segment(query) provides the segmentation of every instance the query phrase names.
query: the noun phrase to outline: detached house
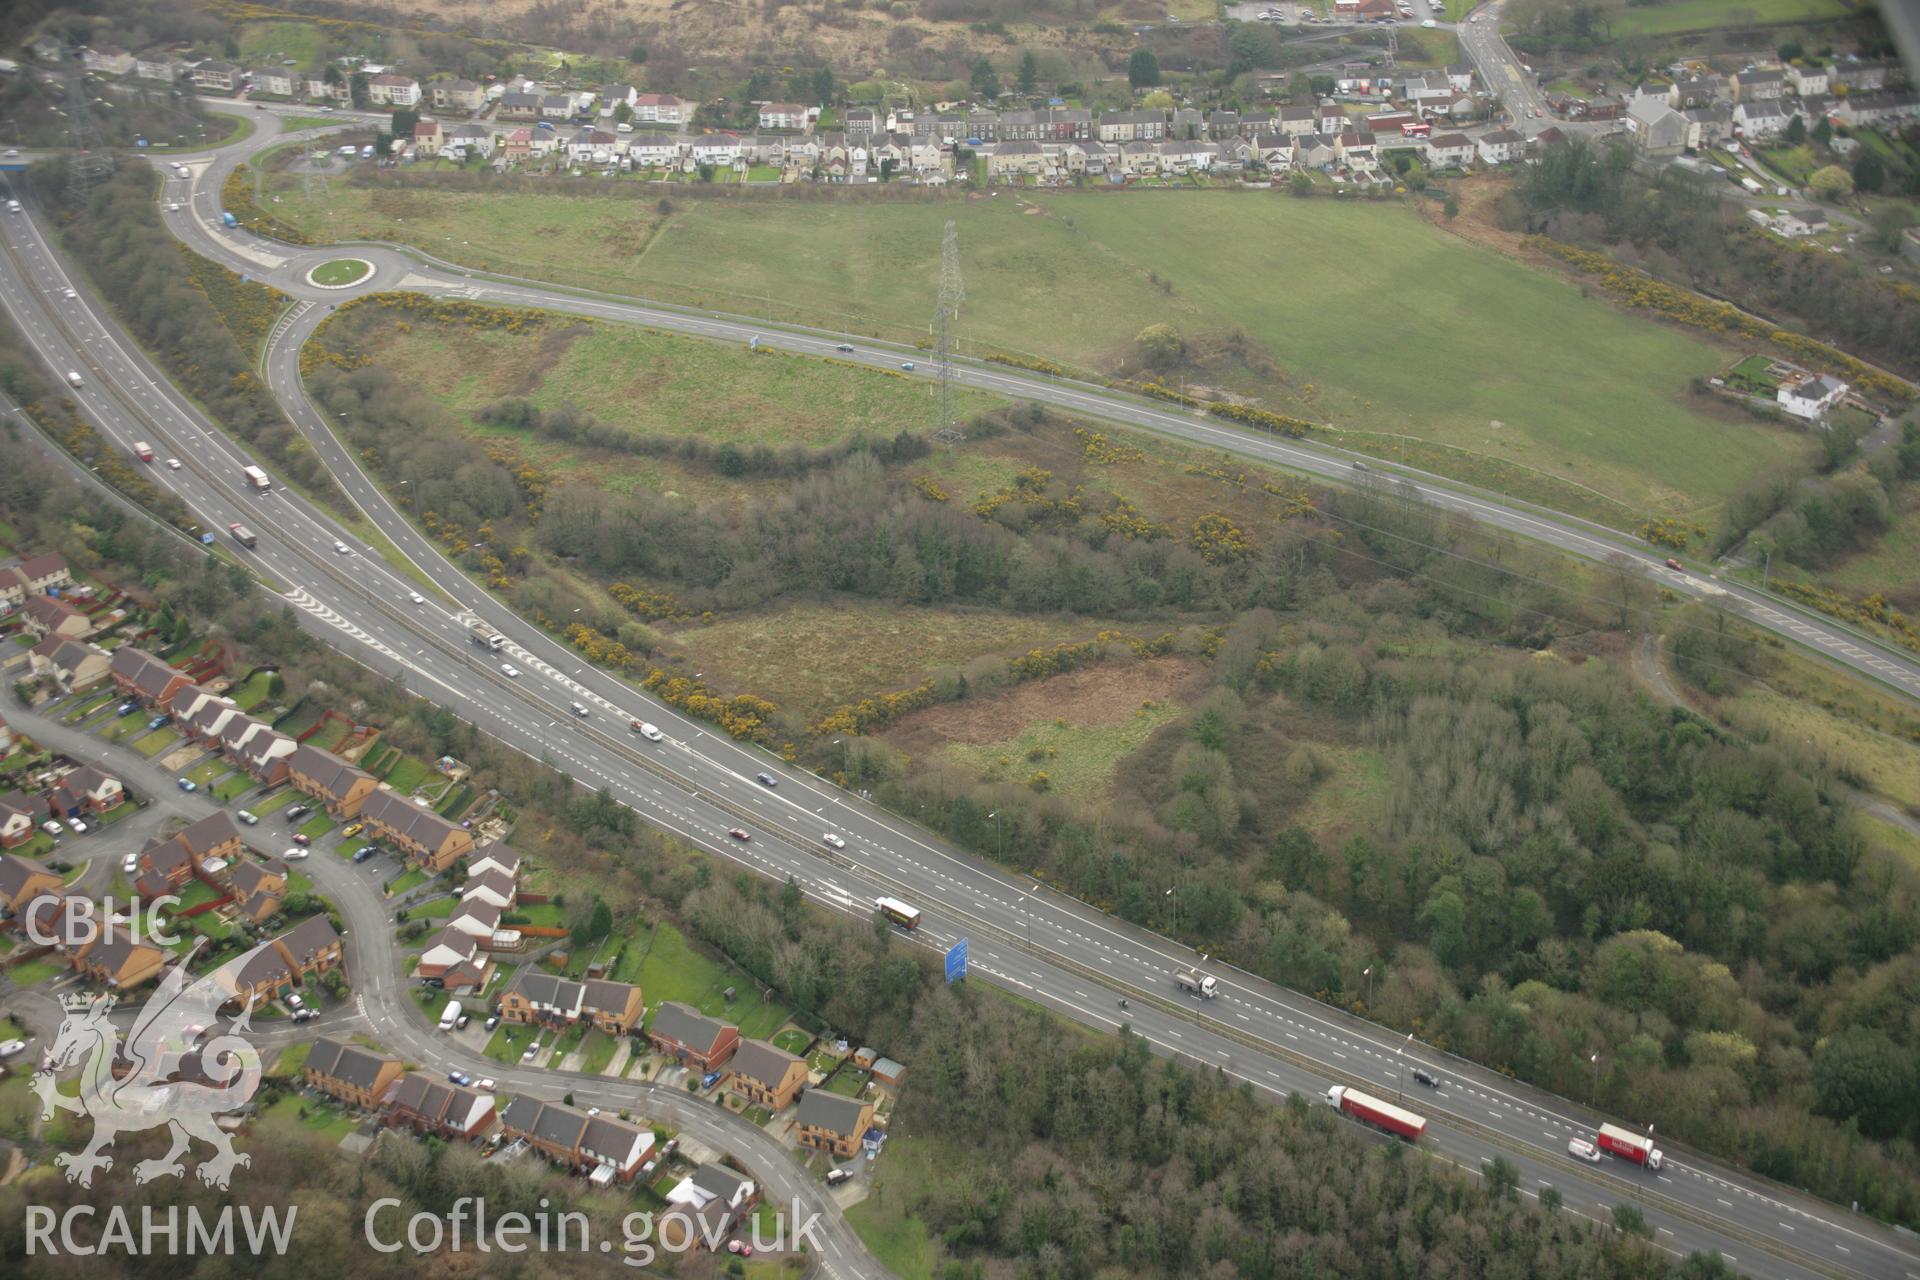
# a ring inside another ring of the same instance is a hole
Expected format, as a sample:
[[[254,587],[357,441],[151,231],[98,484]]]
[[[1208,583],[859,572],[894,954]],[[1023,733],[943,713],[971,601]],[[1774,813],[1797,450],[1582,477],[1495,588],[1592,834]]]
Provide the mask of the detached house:
[[[430,808],[410,801],[393,792],[375,790],[361,803],[359,815],[371,837],[402,851],[409,860],[438,874],[473,850],[472,839],[469,831],[433,812]]]
[[[27,903],[44,894],[56,894],[62,889],[64,882],[60,875],[46,870],[41,864],[10,854],[0,854],[0,906],[7,914],[16,916]],[[4,825],[0,825],[0,844],[5,844]],[[31,833],[32,825],[29,819],[26,829]]]
[[[1635,98],[1628,106],[1627,119],[1639,149],[1649,156],[1676,156],[1686,145],[1688,123],[1685,117],[1667,105],[1662,98],[1644,96]]]
[[[859,1152],[862,1136],[873,1126],[874,1108],[870,1102],[833,1094],[821,1089],[813,1089],[803,1095],[796,1116],[796,1139],[800,1146],[825,1151],[838,1159],[849,1159]]]
[[[1810,377],[1783,381],[1776,391],[1776,400],[1785,413],[1807,420],[1819,420],[1840,404],[1850,390],[1846,384],[1828,375],[1818,375]]]
[[[654,1050],[704,1074],[712,1073],[727,1063],[737,1049],[740,1039],[737,1028],[701,1014],[689,1006],[678,1002],[665,1002],[658,1008],[647,1034]]]
[[[496,1118],[494,1098],[471,1088],[454,1085],[419,1072],[409,1072],[391,1089],[383,1111],[384,1122],[393,1127],[405,1126],[418,1134],[435,1136],[447,1141],[475,1139],[491,1127]]]
[[[195,822],[170,837],[148,840],[135,861],[142,884],[151,881],[160,892],[176,892],[197,876],[208,874],[207,864],[217,859],[230,867],[241,858],[243,847],[242,835],[229,812],[223,809]]]
[[[426,944],[414,970],[414,977],[423,981],[438,981],[447,991],[479,991],[485,988],[491,969],[491,960],[478,946],[478,940],[471,934],[450,927],[443,929]]]
[[[0,848],[14,848],[32,839],[45,811],[43,804],[19,791],[0,795]]]
[[[494,135],[492,130],[486,126],[474,124],[459,124],[445,131],[441,144],[441,154],[449,158],[460,159],[471,157],[490,158],[494,149]]]
[[[351,1107],[362,1110],[376,1110],[381,1106],[387,1094],[402,1077],[403,1066],[399,1059],[373,1052],[330,1037],[322,1037],[312,1044],[302,1073],[306,1084]]]
[[[1429,169],[1464,168],[1472,162],[1476,153],[1475,143],[1463,133],[1434,134],[1425,140],[1426,163]]]
[[[121,782],[97,766],[84,765],[69,772],[56,783],[49,796],[49,806],[54,816],[62,818],[85,814],[103,814],[119,806],[127,797]]]
[[[690,122],[696,105],[669,94],[637,94],[632,102],[632,121],[653,124],[682,125]]]
[[[217,93],[230,93],[236,90],[239,84],[240,69],[233,64],[218,60],[209,60],[192,67],[192,79],[195,87]]]
[[[807,1068],[803,1060],[761,1041],[748,1039],[741,1042],[731,1062],[729,1088],[740,1097],[776,1112],[790,1105],[806,1082]]]
[[[323,750],[302,744],[288,758],[288,778],[295,788],[318,802],[335,818],[356,818],[367,798],[375,793],[378,783],[372,775]]]
[[[655,1140],[652,1132],[604,1114],[590,1115],[572,1108],[521,1094],[500,1117],[502,1128],[509,1139],[523,1140],[551,1161],[564,1164],[576,1171],[589,1171],[596,1185],[630,1182],[637,1174]]]

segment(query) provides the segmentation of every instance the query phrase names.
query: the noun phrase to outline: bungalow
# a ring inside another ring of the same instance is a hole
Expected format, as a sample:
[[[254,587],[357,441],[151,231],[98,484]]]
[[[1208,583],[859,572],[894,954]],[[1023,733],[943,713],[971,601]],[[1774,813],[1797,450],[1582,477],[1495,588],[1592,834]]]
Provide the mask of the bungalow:
[[[727,1063],[737,1049],[740,1039],[737,1028],[701,1014],[689,1006],[676,1002],[665,1002],[657,1010],[647,1035],[655,1051],[690,1067],[696,1067],[703,1074],[712,1073]]]
[[[87,936],[78,947],[71,950],[69,959],[73,969],[90,983],[117,989],[128,989],[156,979],[165,967],[169,954],[157,946],[137,939],[123,928],[108,923]]]
[[[252,93],[257,96],[262,93],[280,97],[291,98],[295,96],[301,77],[280,67],[256,68],[252,73]]]
[[[50,635],[30,650],[30,666],[35,675],[51,678],[65,693],[86,692],[107,680],[111,660],[110,655],[98,646]]]
[[[242,919],[257,925],[279,912],[288,890],[289,873],[287,867],[275,858],[260,862],[242,861],[230,867],[227,878],[232,891],[236,910]]]
[[[389,1092],[402,1076],[405,1068],[399,1059],[370,1051],[332,1037],[322,1037],[311,1044],[302,1072],[307,1085],[353,1108],[371,1111],[379,1108]]]
[[[335,818],[356,818],[368,797],[375,793],[378,783],[371,774],[359,769],[329,752],[302,743],[288,758],[288,777],[295,789],[319,802]]]
[[[241,957],[227,963],[213,976],[231,1000],[249,1009],[272,998],[295,983],[343,965],[342,941],[323,913],[307,919],[279,937],[263,943]]]
[[[83,765],[69,772],[54,785],[49,796],[49,807],[55,817],[69,817],[82,814],[104,814],[119,806],[127,797],[121,782],[95,765]]]
[[[640,1022],[644,1011],[641,989],[636,985],[600,979],[575,981],[523,968],[517,975],[513,986],[501,995],[498,1011],[503,1020],[523,1024],[568,1025],[585,1020],[607,1035],[628,1036]]]
[[[43,804],[18,790],[0,796],[0,848],[14,848],[32,839],[45,811]]]
[[[1167,118],[1164,110],[1132,110],[1103,113],[1099,120],[1099,140],[1105,142],[1156,141],[1165,138],[1167,133]]]
[[[1464,168],[1471,163],[1477,153],[1473,140],[1461,133],[1432,134],[1425,142],[1426,162],[1428,169]]]
[[[392,73],[371,76],[367,82],[369,101],[375,106],[388,106],[400,108],[410,108],[416,106],[421,100],[420,84],[413,77]]]
[[[35,595],[27,599],[22,610],[25,629],[35,637],[55,636],[62,639],[80,639],[92,633],[94,626],[88,615],[58,596]]]
[[[636,122],[681,125],[690,122],[696,104],[680,99],[672,94],[637,94],[632,103],[632,120]]]
[[[221,93],[231,93],[239,86],[240,68],[228,62],[217,60],[208,60],[195,65],[192,70],[192,79],[196,88]]]
[[[655,1140],[651,1131],[604,1114],[592,1115],[561,1104],[545,1102],[524,1094],[516,1097],[500,1118],[503,1131],[509,1139],[523,1140],[550,1160],[580,1171],[590,1166],[595,1180],[628,1183],[636,1176]]]
[[[1828,94],[1833,86],[1828,67],[1823,64],[1791,65],[1786,68],[1785,75],[1795,94],[1803,98],[1811,96]]]
[[[391,845],[405,854],[409,860],[438,874],[472,850],[472,838],[469,831],[435,813],[431,808],[412,802],[392,791],[376,789],[362,801],[359,815],[370,838]]]
[[[521,859],[519,854],[503,841],[494,840],[477,847],[467,861],[470,876],[478,876],[498,872],[516,878],[521,868]]]
[[[1779,99],[1784,93],[1786,77],[1779,69],[1764,69],[1738,73],[1732,77],[1733,95],[1736,103],[1744,103]]]
[[[830,1093],[823,1089],[812,1089],[803,1096],[796,1114],[797,1141],[801,1146],[825,1151],[838,1159],[848,1159],[857,1154],[863,1136],[873,1124],[874,1110],[871,1102]]]
[[[1527,147],[1525,136],[1512,129],[1499,129],[1479,137],[1477,145],[1479,158],[1485,163],[1496,165],[1524,159]]]
[[[485,105],[485,88],[474,81],[456,78],[430,82],[426,89],[429,94],[434,109],[443,111],[452,110],[476,112]]]
[[[1778,99],[1759,99],[1751,101],[1742,101],[1733,108],[1732,117],[1734,129],[1742,138],[1752,141],[1777,137],[1787,128],[1788,118]]]
[[[408,1072],[390,1090],[382,1114],[386,1123],[392,1127],[406,1126],[418,1134],[435,1136],[444,1140],[474,1139],[486,1131],[496,1120],[495,1098],[471,1088],[450,1084],[419,1072]]]
[[[812,117],[812,112],[805,105],[794,103],[767,103],[760,106],[758,112],[758,127],[764,130],[800,130],[806,128]]]
[[[1782,382],[1776,390],[1776,401],[1787,414],[1807,420],[1819,420],[1844,399],[1849,389],[1848,385],[1828,375],[1818,375],[1807,377],[1793,377]]]
[[[533,120],[540,118],[542,103],[541,95],[534,93],[515,91],[509,91],[503,94],[497,113],[497,118],[503,120]]]
[[[761,1040],[742,1040],[730,1064],[730,1090],[747,1101],[777,1112],[790,1105],[806,1082],[807,1070],[804,1060],[775,1048]]]
[[[478,949],[478,939],[458,929],[444,928],[425,945],[414,971],[414,976],[423,981],[437,981],[448,991],[483,990],[491,969],[491,960]]]
[[[61,876],[44,868],[41,864],[10,854],[0,854],[0,906],[9,915],[17,915],[26,903],[43,894],[56,894],[64,883]],[[0,823],[0,844],[5,844],[5,827]],[[0,798],[0,806],[4,806],[9,798]],[[32,825],[30,819],[26,828],[31,833]]]

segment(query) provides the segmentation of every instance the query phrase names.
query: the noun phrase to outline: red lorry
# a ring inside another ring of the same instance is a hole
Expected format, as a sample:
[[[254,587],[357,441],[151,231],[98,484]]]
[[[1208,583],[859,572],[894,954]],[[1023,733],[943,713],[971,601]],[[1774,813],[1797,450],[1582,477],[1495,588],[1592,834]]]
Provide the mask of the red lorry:
[[[133,452],[138,459],[144,463],[152,463],[156,455],[150,445],[143,441],[136,441],[133,445]]]
[[[1329,1104],[1347,1115],[1366,1122],[1411,1142],[1417,1142],[1423,1133],[1427,1122],[1424,1117],[1351,1088],[1337,1085],[1329,1088],[1327,1098]]]
[[[1643,1166],[1652,1171],[1660,1170],[1663,1162],[1663,1153],[1655,1147],[1649,1135],[1642,1135],[1604,1123],[1598,1130],[1596,1141],[1599,1148],[1615,1156]]]

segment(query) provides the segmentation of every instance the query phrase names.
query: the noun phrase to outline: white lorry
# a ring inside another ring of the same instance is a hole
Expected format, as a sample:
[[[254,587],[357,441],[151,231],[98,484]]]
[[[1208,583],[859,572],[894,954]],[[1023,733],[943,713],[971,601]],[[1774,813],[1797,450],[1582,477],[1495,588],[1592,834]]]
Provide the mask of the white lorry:
[[[1194,968],[1175,973],[1175,984],[1182,989],[1204,998],[1211,999],[1217,995],[1217,980],[1211,975],[1205,974]]]

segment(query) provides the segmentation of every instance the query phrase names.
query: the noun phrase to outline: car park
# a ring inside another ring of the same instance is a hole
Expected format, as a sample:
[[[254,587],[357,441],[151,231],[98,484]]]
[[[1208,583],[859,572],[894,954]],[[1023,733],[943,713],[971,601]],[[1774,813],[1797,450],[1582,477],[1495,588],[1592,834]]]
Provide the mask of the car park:
[[[729,829],[727,833],[729,837],[738,841],[745,842],[750,841],[751,838],[748,832],[741,828],[735,827]]]
[[[833,833],[829,832],[822,836],[823,843],[830,847],[837,849],[843,849],[846,847],[844,839]]]
[[[1590,1163],[1599,1163],[1602,1158],[1602,1152],[1591,1142],[1577,1137],[1569,1140],[1567,1149],[1569,1154]]]

